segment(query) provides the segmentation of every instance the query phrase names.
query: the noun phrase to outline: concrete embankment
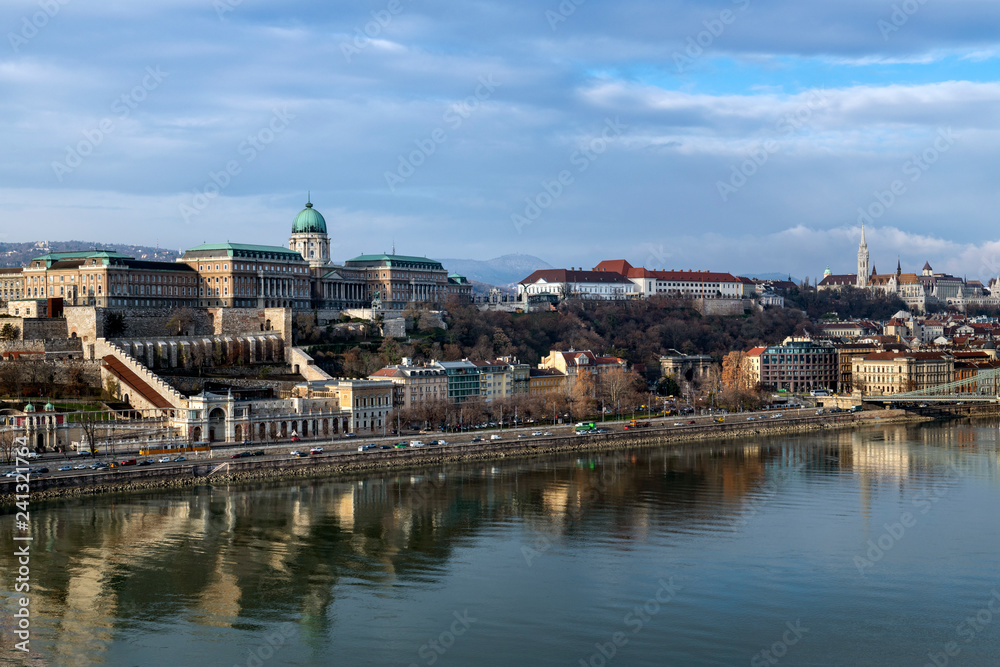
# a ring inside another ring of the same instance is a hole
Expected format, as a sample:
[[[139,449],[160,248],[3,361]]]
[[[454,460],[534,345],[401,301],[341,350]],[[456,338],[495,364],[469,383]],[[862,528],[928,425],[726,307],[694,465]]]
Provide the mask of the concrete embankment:
[[[902,410],[886,410],[851,414],[799,417],[743,422],[732,418],[730,423],[677,427],[670,426],[600,434],[555,436],[542,439],[520,439],[505,435],[505,440],[427,448],[331,454],[302,458],[220,460],[104,471],[81,475],[32,477],[29,487],[31,500],[55,499],[91,494],[118,493],[208,485],[224,485],[282,478],[331,478],[339,475],[460,462],[492,460],[576,451],[595,451],[658,446],[706,440],[726,442],[753,437],[931,420]],[[0,505],[11,505],[16,499],[16,480],[6,478],[0,485]]]

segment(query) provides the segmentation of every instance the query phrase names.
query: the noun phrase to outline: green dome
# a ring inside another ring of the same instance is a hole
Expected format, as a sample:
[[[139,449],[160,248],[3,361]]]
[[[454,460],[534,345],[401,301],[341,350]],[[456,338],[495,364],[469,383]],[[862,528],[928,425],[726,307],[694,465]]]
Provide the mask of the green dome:
[[[49,402],[47,403],[46,403],[43,409],[44,411],[48,412],[53,411],[55,410],[55,406],[50,402]]]
[[[327,230],[325,220],[321,214],[314,209],[311,202],[307,202],[306,207],[296,217],[293,223],[292,234],[305,233],[319,233],[326,234]]]
[[[35,408],[31,402],[27,403],[23,410],[26,413],[35,412]]]

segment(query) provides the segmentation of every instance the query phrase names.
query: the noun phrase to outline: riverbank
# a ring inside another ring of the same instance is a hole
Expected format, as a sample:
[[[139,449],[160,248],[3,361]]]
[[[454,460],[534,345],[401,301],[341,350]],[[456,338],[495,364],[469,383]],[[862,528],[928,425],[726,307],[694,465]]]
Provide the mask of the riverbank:
[[[121,493],[211,485],[228,485],[283,478],[298,479],[327,479],[342,475],[463,462],[496,460],[577,451],[603,451],[639,447],[653,447],[702,441],[724,442],[756,437],[901,423],[928,422],[934,419],[900,410],[881,410],[819,417],[789,417],[771,421],[717,423],[695,426],[655,428],[599,434],[558,436],[537,440],[515,439],[427,448],[333,454],[298,459],[288,458],[261,460],[251,458],[226,461],[195,462],[181,466],[122,469],[73,476],[32,478],[29,486],[31,502],[99,494]],[[13,505],[17,499],[16,480],[0,481],[0,505]]]

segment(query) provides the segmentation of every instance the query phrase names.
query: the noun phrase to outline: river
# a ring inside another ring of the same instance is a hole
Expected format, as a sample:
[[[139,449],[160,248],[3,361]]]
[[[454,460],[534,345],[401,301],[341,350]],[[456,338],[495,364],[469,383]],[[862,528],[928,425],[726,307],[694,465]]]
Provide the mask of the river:
[[[0,575],[5,598],[3,664],[148,666],[381,665],[994,665],[1000,662],[1000,495],[997,422],[978,422],[878,428],[744,440],[453,465],[336,479],[188,489],[35,503],[30,506],[30,592],[16,593],[18,534],[11,511],[0,528]],[[18,599],[30,597],[30,654],[14,649]]]

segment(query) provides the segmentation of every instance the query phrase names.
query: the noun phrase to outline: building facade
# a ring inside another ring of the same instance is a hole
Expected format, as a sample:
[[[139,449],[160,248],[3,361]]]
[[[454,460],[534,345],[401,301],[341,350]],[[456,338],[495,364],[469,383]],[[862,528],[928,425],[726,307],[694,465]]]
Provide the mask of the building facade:
[[[952,382],[955,374],[955,358],[950,354],[942,352],[906,352],[884,351],[853,357],[853,389],[866,396],[886,395],[914,391]]]
[[[780,345],[768,346],[761,355],[760,364],[760,382],[763,387],[787,391],[795,393],[820,389],[836,390],[839,376],[836,351],[832,344],[826,341],[815,341],[803,339],[787,339]]]

